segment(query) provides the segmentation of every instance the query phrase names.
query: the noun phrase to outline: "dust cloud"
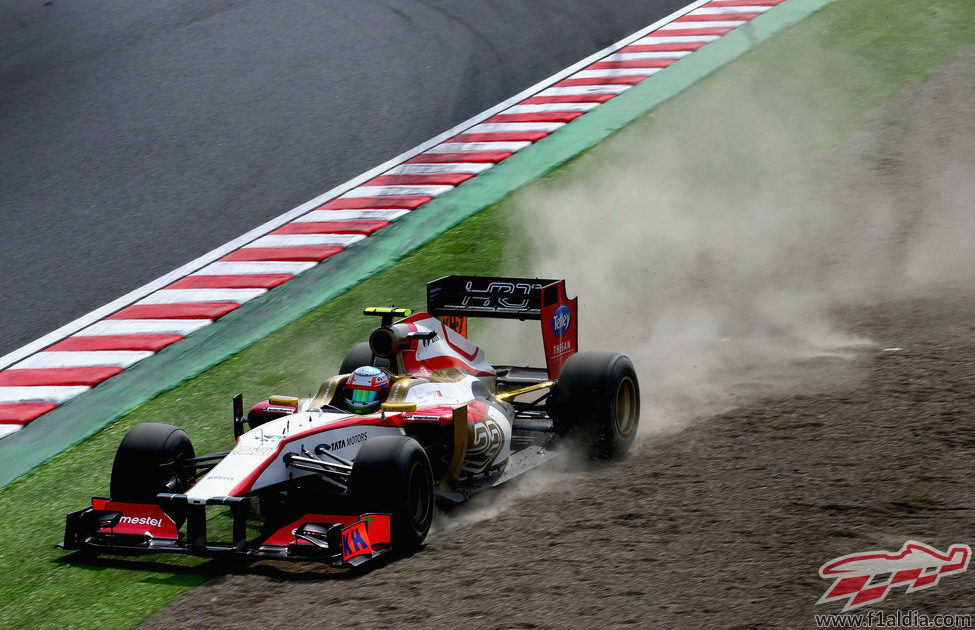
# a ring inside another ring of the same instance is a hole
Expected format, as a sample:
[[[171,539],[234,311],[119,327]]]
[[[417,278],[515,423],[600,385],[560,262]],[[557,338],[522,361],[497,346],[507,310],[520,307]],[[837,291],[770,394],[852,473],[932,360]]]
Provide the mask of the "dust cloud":
[[[850,308],[939,291],[964,292],[975,286],[975,250],[969,243],[975,224],[970,200],[975,198],[975,149],[956,125],[975,116],[940,116],[933,102],[975,103],[973,84],[945,82],[913,85],[908,91],[924,91],[923,99],[902,93],[866,117],[862,131],[830,147],[825,131],[842,112],[826,107],[819,91],[826,69],[807,68],[804,75],[780,78],[745,73],[721,87],[718,98],[683,103],[681,116],[648,117],[603,143],[555,176],[519,192],[510,203],[512,229],[530,236],[527,269],[511,269],[510,274],[566,279],[568,294],[580,297],[580,349],[620,351],[632,358],[640,379],[642,398],[640,438],[678,430],[697,419],[719,414],[759,397],[853,387],[864,377],[860,357],[904,344],[898,339],[870,339],[850,333],[839,317]],[[492,321],[475,339],[490,339],[491,361],[545,365],[538,330],[528,323]],[[538,485],[489,498],[454,517],[460,522],[490,518],[523,493],[540,492],[559,482],[562,471],[539,477]],[[765,92],[785,80],[807,109],[784,108]],[[796,147],[825,144],[808,160]],[[972,63],[972,50],[953,64]]]
[[[809,125],[794,125],[797,113],[761,107],[767,78],[747,77],[726,89],[725,98],[693,103],[687,124],[671,128],[647,119],[604,143],[561,173],[557,183],[541,183],[516,196],[514,214],[520,229],[534,236],[531,273],[543,277],[565,277],[570,294],[579,294],[581,349],[616,350],[630,355],[637,367],[643,395],[641,434],[680,426],[694,416],[721,410],[746,392],[767,394],[782,387],[811,389],[817,381],[855,380],[857,351],[896,345],[896,340],[872,340],[851,335],[835,323],[834,313],[843,307],[918,294],[943,285],[970,287],[975,276],[975,255],[970,243],[975,221],[970,202],[975,196],[975,153],[959,137],[951,119],[930,111],[903,111],[930,106],[931,99],[895,99],[872,114],[865,123],[886,133],[857,134],[839,147],[821,151],[816,159],[788,169],[794,147],[808,142]],[[966,90],[972,86],[944,85],[941,90]],[[748,108],[728,107],[747,100]]]

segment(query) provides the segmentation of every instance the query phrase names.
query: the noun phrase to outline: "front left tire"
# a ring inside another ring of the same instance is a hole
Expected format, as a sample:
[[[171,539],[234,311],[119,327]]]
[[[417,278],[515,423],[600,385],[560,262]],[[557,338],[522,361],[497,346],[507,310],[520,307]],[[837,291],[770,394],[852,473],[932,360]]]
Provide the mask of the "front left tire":
[[[131,428],[118,447],[112,469],[109,494],[114,501],[157,504],[156,495],[161,492],[178,493],[184,492],[195,483],[195,469],[182,465],[196,455],[188,435],[181,429],[173,425],[158,423],[140,423]],[[185,518],[185,512],[168,505],[163,508],[179,526]]]
[[[387,513],[391,515],[392,543],[394,549],[408,554],[420,546],[428,533],[432,523],[434,508],[434,481],[431,464],[426,453],[415,439],[404,436],[380,436],[368,440],[357,453],[349,479],[349,493],[361,512]]]

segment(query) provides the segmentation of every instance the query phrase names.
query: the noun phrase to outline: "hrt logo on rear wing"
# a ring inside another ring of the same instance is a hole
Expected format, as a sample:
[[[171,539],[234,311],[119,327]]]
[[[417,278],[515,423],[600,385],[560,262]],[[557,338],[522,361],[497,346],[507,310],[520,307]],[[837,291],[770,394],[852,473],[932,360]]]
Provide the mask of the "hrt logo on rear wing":
[[[536,320],[541,322],[549,379],[557,378],[566,359],[578,350],[578,298],[566,298],[564,280],[471,276],[446,276],[427,284],[427,311],[457,331],[466,334],[466,317],[479,317]]]

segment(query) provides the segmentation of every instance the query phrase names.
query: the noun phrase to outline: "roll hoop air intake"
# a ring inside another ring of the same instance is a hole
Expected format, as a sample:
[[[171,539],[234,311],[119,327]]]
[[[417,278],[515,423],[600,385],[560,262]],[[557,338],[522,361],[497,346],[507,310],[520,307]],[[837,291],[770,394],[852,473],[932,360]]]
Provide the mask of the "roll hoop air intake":
[[[369,342],[370,348],[376,356],[386,358],[391,358],[400,350],[404,349],[409,346],[410,340],[409,333],[411,332],[408,326],[403,324],[395,324],[378,328],[370,335]]]
[[[370,335],[369,344],[374,355],[385,358],[392,358],[401,350],[407,349],[413,339],[428,340],[432,339],[437,336],[435,331],[417,332],[411,332],[409,326],[405,324],[395,324],[378,328]]]

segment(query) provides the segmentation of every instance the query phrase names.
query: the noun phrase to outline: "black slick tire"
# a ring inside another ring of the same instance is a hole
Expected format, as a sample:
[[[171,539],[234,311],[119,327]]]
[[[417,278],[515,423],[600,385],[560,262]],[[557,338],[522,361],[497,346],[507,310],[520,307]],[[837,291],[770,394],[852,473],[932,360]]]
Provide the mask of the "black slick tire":
[[[407,436],[380,436],[368,440],[359,451],[354,461],[349,480],[349,493],[360,512],[387,513],[391,515],[391,535],[393,550],[408,554],[421,545],[431,526],[434,508],[434,483],[431,465],[428,456],[417,441]]]
[[[173,425],[157,423],[140,423],[131,428],[121,442],[116,453],[111,473],[110,496],[114,501],[141,503],[157,503],[156,496],[160,492],[182,493],[195,483],[195,472],[181,468],[181,463],[196,456],[191,441],[183,430]],[[167,513],[180,525],[185,518],[185,511],[176,507],[164,506]]]
[[[359,367],[371,365],[383,369],[390,369],[390,363],[388,359],[374,356],[368,342],[361,342],[352,346],[346,355],[339,369],[339,374],[347,374]]]
[[[574,354],[565,363],[553,392],[549,408],[556,433],[569,437],[592,459],[619,458],[626,454],[636,436],[639,420],[640,397],[638,380],[632,363],[628,357],[617,353],[601,352],[587,352]]]

